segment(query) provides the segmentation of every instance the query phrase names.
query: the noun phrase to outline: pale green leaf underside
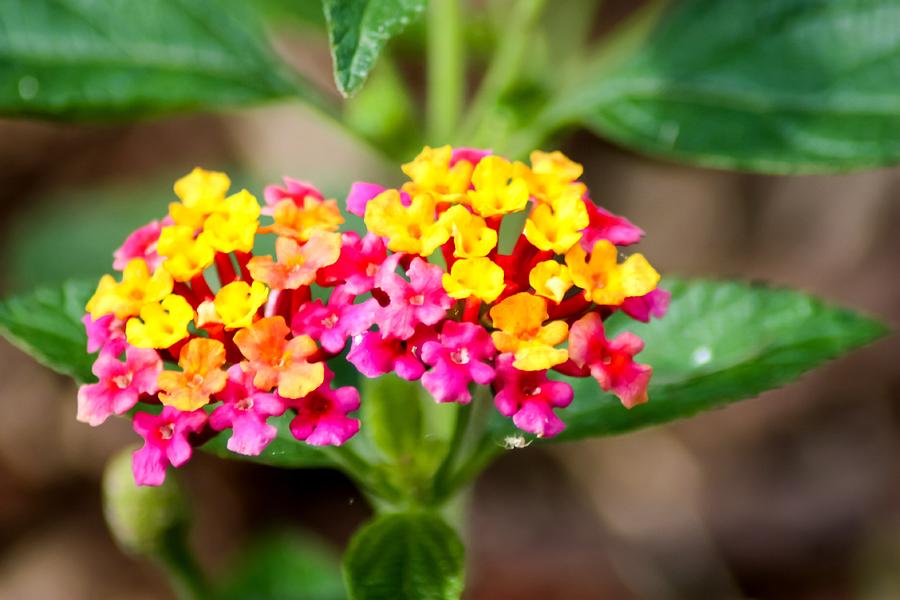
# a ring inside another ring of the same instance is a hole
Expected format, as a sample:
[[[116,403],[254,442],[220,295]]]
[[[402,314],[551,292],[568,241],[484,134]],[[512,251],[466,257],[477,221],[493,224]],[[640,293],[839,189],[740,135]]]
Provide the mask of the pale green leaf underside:
[[[333,59],[335,80],[339,91],[346,96],[352,95],[364,82],[386,43],[420,15],[425,10],[426,0],[323,0]]]
[[[631,56],[611,67],[607,64],[584,77],[588,81],[566,95],[553,110],[557,119],[582,121],[598,133],[642,152],[708,166],[774,173],[825,172],[889,165],[900,161],[900,86],[896,85],[900,67],[900,2],[888,0],[686,0],[674,4],[657,26]]]
[[[271,52],[249,4],[227,0],[40,0],[5,0],[0,3],[0,113],[65,118],[109,118],[184,109],[195,109],[246,104],[308,91]]]

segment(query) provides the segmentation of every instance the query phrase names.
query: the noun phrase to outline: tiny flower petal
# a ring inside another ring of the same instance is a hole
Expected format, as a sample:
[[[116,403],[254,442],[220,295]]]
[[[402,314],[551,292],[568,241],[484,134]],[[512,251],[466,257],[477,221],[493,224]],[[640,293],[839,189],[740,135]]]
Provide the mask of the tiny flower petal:
[[[390,188],[367,203],[365,214],[365,224],[371,232],[386,239],[388,248],[393,251],[428,256],[449,239],[450,233],[447,224],[436,218],[436,204],[434,198],[426,193],[414,196],[408,206],[403,204],[400,192]]]
[[[474,211],[483,217],[490,217],[520,211],[526,206],[529,196],[527,184],[525,180],[514,175],[511,163],[502,157],[496,156],[487,156],[482,159],[475,168],[472,177],[473,190],[468,191],[468,199]]]
[[[583,198],[583,189],[578,186],[571,186],[551,202],[538,204],[526,221],[523,233],[530,243],[543,251],[552,251],[558,254],[563,254],[579,242],[582,236],[582,230],[589,225],[589,217]]]
[[[226,329],[233,329],[245,327],[251,325],[258,310],[267,302],[269,290],[259,281],[255,281],[250,285],[243,281],[235,281],[222,287],[216,295],[214,305],[216,312]]]
[[[188,326],[194,318],[194,311],[188,302],[181,296],[173,294],[166,297],[160,302],[145,305],[140,311],[139,317],[129,319],[126,324],[126,336],[129,343],[137,347],[163,349],[171,346],[188,336]]]
[[[137,258],[144,260],[151,271],[155,271],[162,264],[162,259],[157,252],[157,245],[162,228],[160,220],[155,220],[135,230],[114,253],[114,259],[113,268],[120,271],[125,269],[131,260]]]
[[[460,159],[453,162],[453,151],[450,146],[446,145],[438,148],[425,147],[417,157],[409,163],[402,165],[401,170],[412,180],[403,186],[404,190],[412,196],[422,193],[426,193],[434,196],[436,201],[443,202],[458,202],[464,199],[466,191],[469,189],[474,166],[472,162]]]
[[[124,326],[123,322],[115,318],[113,314],[108,314],[97,319],[93,319],[90,314],[86,314],[82,319],[86,331],[87,339],[87,349],[88,353],[94,353],[100,351],[112,341],[125,339]]]
[[[368,202],[386,190],[384,187],[377,184],[362,182],[356,182],[351,185],[350,191],[346,200],[347,209],[350,213],[364,218]]]
[[[315,201],[320,202],[324,200],[324,196],[321,193],[313,184],[303,181],[296,180],[288,177],[284,177],[285,188],[274,185],[266,186],[264,193],[266,205],[262,212],[267,215],[272,216],[274,209],[282,200],[291,200],[297,207],[304,207],[306,198],[308,197]]]
[[[644,233],[640,228],[632,224],[628,219],[614,214],[596,205],[592,202],[586,200],[585,205],[589,214],[589,224],[583,233],[580,243],[585,252],[591,252],[596,242],[602,239],[607,240],[616,246],[624,246],[634,244],[639,242]]]
[[[443,273],[442,282],[444,289],[450,297],[458,299],[473,297],[488,303],[493,302],[505,289],[504,272],[501,267],[486,257],[461,259],[453,263],[450,273]]]
[[[467,208],[461,205],[454,205],[439,218],[449,229],[454,241],[454,256],[464,258],[482,257],[487,255],[497,246],[498,236],[495,230],[487,226],[483,218],[470,212]]]
[[[572,286],[572,281],[567,267],[555,261],[550,260],[539,263],[533,267],[529,275],[529,282],[537,294],[558,303],[562,301],[566,293]]]
[[[565,258],[574,284],[585,291],[585,298],[598,304],[616,306],[621,304],[626,298],[643,296],[655,289],[660,279],[659,275],[640,253],[629,256],[622,264],[617,264],[617,249],[608,240],[599,240],[595,244],[589,259],[583,249],[579,245],[570,249]]]
[[[201,408],[210,402],[212,395],[222,390],[226,383],[226,373],[221,369],[226,359],[224,346],[221,341],[204,338],[194,338],[182,347],[179,356],[179,362],[182,372],[164,371],[159,374],[157,381],[161,391],[159,395],[160,402],[166,406],[171,406],[184,411],[193,411]]]
[[[635,319],[644,322],[649,322],[651,317],[660,318],[664,317],[668,309],[671,298],[671,293],[660,288],[657,288],[652,291],[642,296],[626,298],[623,302],[620,307],[626,314]]]

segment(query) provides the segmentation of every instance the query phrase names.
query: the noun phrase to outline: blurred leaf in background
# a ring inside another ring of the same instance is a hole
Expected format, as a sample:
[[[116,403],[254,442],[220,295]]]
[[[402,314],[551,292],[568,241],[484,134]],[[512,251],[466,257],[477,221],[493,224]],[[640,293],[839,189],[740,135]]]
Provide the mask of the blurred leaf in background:
[[[334,553],[320,542],[298,532],[280,531],[264,535],[246,547],[235,559],[232,567],[218,583],[217,600],[286,600],[291,599],[314,600],[344,600],[346,596],[338,561]]]
[[[313,89],[296,74],[290,72],[270,49],[252,5],[232,0],[145,0],[137,3],[129,0],[36,2],[28,0],[5,0],[0,7],[0,114],[61,118],[107,119],[186,109],[196,109],[249,104],[298,94],[318,104]]]
[[[831,172],[895,164],[900,158],[900,4],[894,0],[827,1],[785,0],[748,2],[744,0],[684,0],[672,3],[666,11],[653,10],[612,37],[577,82],[560,95],[542,118],[583,123],[599,134],[641,152],[706,166],[774,173]]]
[[[26,291],[35,287],[53,285],[71,279],[96,281],[104,274],[111,272],[114,250],[119,247],[131,232],[152,220],[162,218],[169,202],[173,201],[172,182],[184,173],[169,173],[152,177],[140,182],[126,182],[80,190],[60,192],[22,206],[10,218],[9,234],[0,244],[0,249],[7,258],[3,274],[5,289],[10,292]],[[257,180],[230,168],[233,190],[245,188],[261,199],[264,185]]]

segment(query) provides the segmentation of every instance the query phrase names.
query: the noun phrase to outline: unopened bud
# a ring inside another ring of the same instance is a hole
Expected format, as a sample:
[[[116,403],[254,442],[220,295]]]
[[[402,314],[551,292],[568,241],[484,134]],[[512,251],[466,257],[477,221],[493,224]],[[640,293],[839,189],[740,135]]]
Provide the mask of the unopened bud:
[[[167,541],[186,527],[187,521],[186,503],[176,481],[170,477],[160,486],[136,486],[131,466],[132,449],[128,448],[114,456],[107,464],[103,479],[103,503],[106,522],[115,540],[124,550],[147,556],[156,557],[165,550]]]

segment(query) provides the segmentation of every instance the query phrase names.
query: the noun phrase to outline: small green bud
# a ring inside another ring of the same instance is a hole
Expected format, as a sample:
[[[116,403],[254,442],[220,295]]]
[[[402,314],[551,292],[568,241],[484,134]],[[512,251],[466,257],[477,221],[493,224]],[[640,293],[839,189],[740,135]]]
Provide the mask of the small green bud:
[[[171,476],[159,487],[136,486],[131,467],[132,447],[115,455],[107,464],[103,478],[103,503],[106,522],[116,542],[126,551],[155,558],[166,552],[173,537],[178,537],[186,529],[188,518],[186,502],[176,481]]]

